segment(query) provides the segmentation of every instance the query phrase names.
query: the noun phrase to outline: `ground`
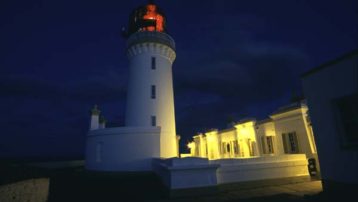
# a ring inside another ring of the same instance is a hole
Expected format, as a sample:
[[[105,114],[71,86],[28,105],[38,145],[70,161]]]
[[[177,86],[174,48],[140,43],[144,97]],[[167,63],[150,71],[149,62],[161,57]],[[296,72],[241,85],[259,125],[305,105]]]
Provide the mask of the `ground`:
[[[158,177],[151,173],[128,173],[124,174],[116,173],[103,173],[89,172],[79,169],[76,171],[65,171],[59,172],[51,177],[50,195],[49,202],[66,201],[140,201],[163,202],[172,201],[176,202],[199,201],[290,201],[313,201],[315,195],[319,194],[322,190],[321,180],[315,180],[291,184],[250,188],[245,188],[235,187],[231,189],[223,188],[219,187],[215,192],[204,192],[203,194],[195,196],[182,196],[170,197],[168,191],[163,185]]]
[[[20,180],[34,176],[34,178],[41,177],[50,177],[49,197],[48,202],[77,201],[139,201],[162,202],[172,201],[176,202],[199,201],[227,201],[231,202],[238,201],[250,202],[259,201],[273,201],[277,202],[284,201],[326,201],[324,195],[321,194],[322,188],[321,181],[316,179],[283,185],[267,186],[257,186],[254,188],[243,187],[231,185],[225,187],[219,186],[214,192],[207,192],[194,196],[181,196],[171,197],[168,191],[157,176],[152,173],[103,173],[86,171],[81,167],[68,169],[52,170],[28,168],[21,166],[11,167],[11,169],[2,169],[1,179],[3,184]]]

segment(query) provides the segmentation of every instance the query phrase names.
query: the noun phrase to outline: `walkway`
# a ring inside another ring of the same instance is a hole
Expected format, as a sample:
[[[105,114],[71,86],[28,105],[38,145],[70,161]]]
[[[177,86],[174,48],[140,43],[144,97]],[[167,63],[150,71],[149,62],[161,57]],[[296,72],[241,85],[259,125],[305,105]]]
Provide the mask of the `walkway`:
[[[227,200],[239,199],[243,199],[263,197],[278,195],[282,196],[283,199],[285,195],[287,199],[296,199],[302,198],[306,195],[314,195],[320,193],[322,190],[322,186],[321,181],[311,181],[309,182],[304,182],[292,184],[273,186],[259,188],[244,190],[239,190],[234,192],[230,192],[224,195],[227,195],[222,198],[222,199]]]
[[[309,196],[311,196],[320,193],[322,190],[322,186],[321,181],[317,180],[315,181],[303,182],[285,185],[269,186],[258,188],[238,190],[233,190],[215,195],[210,196],[206,196],[186,198],[181,198],[162,200],[152,200],[154,201],[167,202],[165,201],[176,202],[192,201],[199,202],[208,201],[212,202],[221,201],[227,201],[231,202],[238,201],[250,202],[257,201],[266,201],[264,202],[273,201],[277,202],[282,201],[311,201]]]

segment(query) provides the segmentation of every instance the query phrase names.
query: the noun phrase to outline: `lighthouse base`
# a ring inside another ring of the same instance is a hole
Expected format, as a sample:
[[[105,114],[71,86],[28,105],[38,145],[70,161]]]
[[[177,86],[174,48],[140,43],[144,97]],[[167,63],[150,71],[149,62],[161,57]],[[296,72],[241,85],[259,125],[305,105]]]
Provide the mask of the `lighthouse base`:
[[[101,129],[90,131],[87,137],[86,146],[85,166],[87,170],[104,171],[152,171],[152,159],[160,157],[160,127],[120,127],[116,128]]]

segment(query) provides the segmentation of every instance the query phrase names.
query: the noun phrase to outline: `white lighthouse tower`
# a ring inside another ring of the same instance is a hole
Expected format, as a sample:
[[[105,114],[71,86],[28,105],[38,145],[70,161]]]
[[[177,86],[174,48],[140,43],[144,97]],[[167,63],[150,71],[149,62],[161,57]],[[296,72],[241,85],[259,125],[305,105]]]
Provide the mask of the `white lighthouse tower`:
[[[85,166],[87,170],[108,171],[148,171],[153,170],[152,164],[153,159],[162,158],[178,157],[178,148],[175,124],[172,73],[172,65],[176,57],[174,40],[166,33],[165,16],[154,3],[148,3],[147,5],[139,7],[132,12],[129,22],[128,31],[122,31],[127,41],[126,51],[129,59],[129,82],[127,94],[126,113],[125,127],[119,127],[109,128],[105,127],[105,120],[99,118],[99,111],[96,107],[92,112],[91,126],[86,139],[86,145]]]
[[[164,15],[155,4],[151,3],[147,5],[134,10],[130,18],[129,29],[127,33],[127,53],[129,60],[129,68],[130,68],[127,98],[126,119],[126,126],[131,127],[149,127],[158,126],[161,128],[160,137],[160,156],[165,158],[178,156],[177,151],[174,106],[172,72],[172,65],[176,57],[174,40],[166,33],[165,19]]]

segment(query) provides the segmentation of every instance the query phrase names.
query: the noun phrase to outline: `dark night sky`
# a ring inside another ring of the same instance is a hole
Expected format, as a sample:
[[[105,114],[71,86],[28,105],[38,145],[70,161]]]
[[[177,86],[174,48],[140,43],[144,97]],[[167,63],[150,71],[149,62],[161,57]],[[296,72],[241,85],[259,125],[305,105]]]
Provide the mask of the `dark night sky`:
[[[167,16],[169,33],[175,40],[177,45],[177,58],[173,66],[177,132],[182,135],[183,144],[193,134],[206,128],[224,128],[229,116],[237,120],[247,117],[264,118],[280,106],[288,104],[292,93],[301,91],[300,74],[318,65],[350,51],[358,48],[358,1],[354,0],[252,0],[248,1],[228,0],[157,0],[157,4],[162,7]],[[129,13],[137,6],[145,3],[145,0],[127,1],[52,0],[30,1],[2,0],[0,4],[0,48],[1,52],[0,69],[0,156],[81,156],[84,150],[85,138],[89,122],[89,110],[96,102],[112,125],[123,125],[128,68],[128,62],[124,52],[125,40],[119,36],[121,27],[127,25]]]

